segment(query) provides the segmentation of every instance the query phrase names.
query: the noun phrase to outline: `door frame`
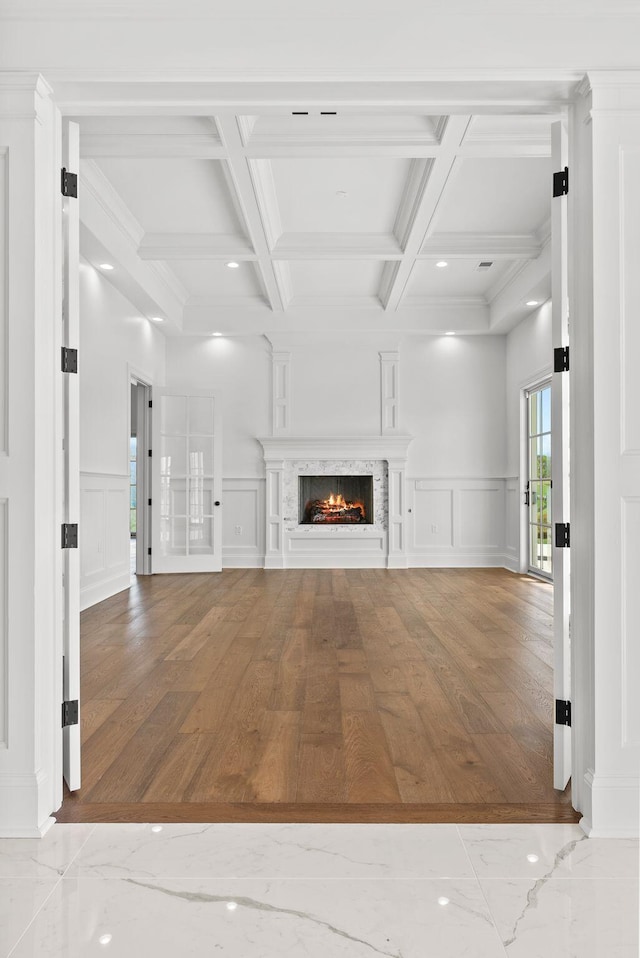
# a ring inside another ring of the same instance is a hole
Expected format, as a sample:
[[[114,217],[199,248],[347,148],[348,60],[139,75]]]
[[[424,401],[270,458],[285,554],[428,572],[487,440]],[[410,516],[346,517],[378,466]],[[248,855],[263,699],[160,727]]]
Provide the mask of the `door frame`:
[[[542,368],[520,385],[520,465],[519,472],[520,476],[519,525],[520,530],[519,545],[518,570],[520,574],[529,574],[529,511],[525,501],[526,485],[528,477],[528,393],[549,381],[553,387],[552,376],[553,372],[551,364]],[[543,577],[545,581],[553,581]]]
[[[137,520],[136,543],[136,575],[152,575],[151,557],[149,551],[151,544],[152,518],[152,479],[149,452],[151,445],[152,408],[149,404],[152,400],[153,387],[152,376],[127,362],[127,388],[128,430],[130,439],[131,417],[131,385],[136,384],[142,388],[138,395],[138,435],[136,465],[136,501]],[[129,463],[129,439],[127,445],[127,466]]]
[[[525,495],[527,491],[526,487],[530,480],[530,470],[531,466],[530,457],[530,440],[529,429],[530,425],[529,416],[530,411],[529,406],[531,393],[548,386],[551,390],[551,396],[553,396],[553,381],[552,370],[547,377],[540,379],[535,383],[523,389],[524,403],[524,420],[522,426],[522,444],[524,448],[524,469],[523,478],[525,485]],[[525,501],[524,493],[521,501],[524,514],[525,541],[521,552],[521,560],[524,564],[524,573],[540,579],[550,584],[554,584],[554,577],[531,567],[531,533],[530,504]],[[551,412],[551,436],[553,436],[554,427],[552,409]],[[553,481],[553,439],[552,441],[552,483]],[[553,536],[553,516],[549,525]],[[553,553],[553,538],[551,545]]]

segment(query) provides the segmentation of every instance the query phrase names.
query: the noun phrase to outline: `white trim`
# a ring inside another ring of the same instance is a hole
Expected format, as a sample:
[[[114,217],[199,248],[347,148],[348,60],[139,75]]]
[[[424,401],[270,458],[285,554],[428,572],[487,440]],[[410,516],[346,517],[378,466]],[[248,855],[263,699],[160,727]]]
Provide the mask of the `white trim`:
[[[258,438],[263,448],[265,460],[300,459],[337,459],[342,458],[373,459],[407,459],[409,445],[414,437],[406,435],[388,435],[367,437],[328,437],[306,438],[290,436]]]

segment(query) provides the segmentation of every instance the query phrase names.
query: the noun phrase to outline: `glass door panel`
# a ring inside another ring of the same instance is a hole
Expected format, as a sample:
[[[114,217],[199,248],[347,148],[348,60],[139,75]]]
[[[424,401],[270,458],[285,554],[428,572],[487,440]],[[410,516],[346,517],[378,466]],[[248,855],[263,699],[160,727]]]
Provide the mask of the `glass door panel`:
[[[552,565],[553,559],[552,520],[551,502],[552,490],[551,432],[551,383],[546,383],[528,393],[528,471],[527,494],[529,510],[528,520],[529,540],[529,570],[551,578],[553,571]]]

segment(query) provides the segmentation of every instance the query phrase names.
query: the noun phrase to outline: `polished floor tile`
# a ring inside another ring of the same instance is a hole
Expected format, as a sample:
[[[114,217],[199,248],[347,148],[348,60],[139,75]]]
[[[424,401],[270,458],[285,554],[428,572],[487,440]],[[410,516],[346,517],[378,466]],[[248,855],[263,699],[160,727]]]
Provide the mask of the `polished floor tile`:
[[[638,841],[586,839],[580,829],[571,825],[447,825],[107,824],[94,826],[57,824],[41,841],[0,841],[0,958],[127,958],[149,954],[157,958],[221,955],[230,958],[428,958],[638,958]]]
[[[75,877],[282,878],[437,878],[441,877],[476,878],[455,825],[357,825],[243,824],[173,824],[167,825],[109,824],[99,826],[85,844],[66,875]]]
[[[55,888],[59,878],[46,879],[36,878],[0,878],[0,955],[7,955]]]
[[[584,879],[567,878],[531,881],[521,879],[501,880],[484,880],[480,883],[507,954],[511,958],[631,958],[638,958],[639,950],[638,927],[638,882],[626,879]]]
[[[269,958],[279,956],[302,958],[424,958],[425,954],[448,958],[504,958],[504,952],[477,881],[451,880],[287,880],[283,881],[209,880],[63,879],[16,948],[11,958],[83,958],[95,955],[135,958],[148,953],[160,958],[214,955],[231,958]],[[108,948],[100,943],[109,935]]]
[[[460,825],[459,831],[477,876],[481,878],[539,878],[545,876],[556,878],[570,877],[579,878],[622,878],[637,879],[640,873],[639,842],[632,839],[588,839],[578,825],[566,824],[526,825],[506,824],[502,825]]]
[[[56,824],[41,839],[0,839],[0,878],[15,878],[19,877],[48,878],[63,874],[94,829],[95,825],[68,825]]]

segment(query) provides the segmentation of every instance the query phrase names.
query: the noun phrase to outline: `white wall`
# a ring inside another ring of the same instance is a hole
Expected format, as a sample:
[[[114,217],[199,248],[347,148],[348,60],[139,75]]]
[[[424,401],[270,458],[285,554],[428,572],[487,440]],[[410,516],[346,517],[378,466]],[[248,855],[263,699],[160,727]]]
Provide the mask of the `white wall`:
[[[526,478],[522,475],[521,452],[521,441],[523,406],[523,389],[551,374],[553,350],[552,343],[551,300],[536,310],[509,333],[506,339],[506,399],[507,403],[506,432],[505,550],[507,566],[514,571],[523,571],[526,564],[523,553],[524,534],[525,535],[522,504]]]
[[[400,431],[414,435],[409,454],[409,560],[412,565],[503,565],[504,557],[506,426],[506,340],[505,336],[407,337],[400,350]],[[167,355],[167,386],[183,385],[220,390],[223,404],[223,564],[261,566],[264,561],[264,464],[257,436],[268,436],[271,429],[271,348],[264,337],[207,338],[172,340]],[[339,340],[316,334],[306,344],[297,336],[291,336],[291,434],[297,436],[372,436],[380,434],[380,350],[389,350],[389,337],[366,336],[366,342],[351,335]],[[278,350],[286,349],[288,344],[279,342]]]
[[[129,550],[129,475],[128,452],[130,388],[129,383],[129,365],[155,385],[162,385],[164,380],[165,338],[149,321],[141,317],[134,307],[114,288],[102,274],[84,261],[80,271],[80,309],[81,321],[79,359],[80,393],[80,436],[81,502],[80,511],[81,607],[85,608],[127,587],[130,581]]]

